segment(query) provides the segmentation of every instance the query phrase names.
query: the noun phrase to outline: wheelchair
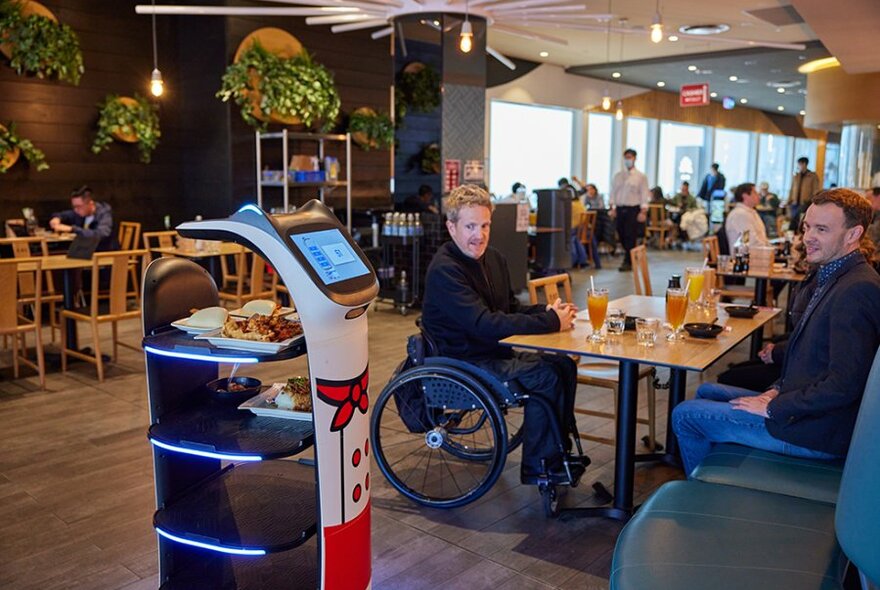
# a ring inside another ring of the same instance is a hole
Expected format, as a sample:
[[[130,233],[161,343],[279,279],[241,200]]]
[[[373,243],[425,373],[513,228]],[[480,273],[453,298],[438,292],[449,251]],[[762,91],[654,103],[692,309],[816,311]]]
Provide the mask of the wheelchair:
[[[424,329],[408,338],[407,356],[375,401],[371,421],[371,438],[377,465],[390,484],[404,496],[423,506],[448,509],[463,506],[480,498],[494,485],[502,473],[507,455],[521,444],[525,403],[540,403],[550,418],[558,449],[564,458],[566,481],[551,478],[546,468],[535,478],[525,483],[537,485],[547,517],[559,516],[560,488],[575,487],[589,460],[584,454],[573,421],[570,427],[578,453],[566,454],[557,417],[547,402],[538,397],[531,397],[518,381],[502,382],[492,374],[468,362],[436,355],[436,348]]]

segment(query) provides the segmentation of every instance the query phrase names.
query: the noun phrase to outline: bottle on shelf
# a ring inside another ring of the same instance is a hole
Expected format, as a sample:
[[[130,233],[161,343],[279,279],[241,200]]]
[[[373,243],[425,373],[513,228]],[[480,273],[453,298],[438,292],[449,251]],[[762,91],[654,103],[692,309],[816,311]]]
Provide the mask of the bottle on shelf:
[[[423,235],[423,229],[421,223],[420,217],[420,213],[416,213],[415,218],[414,235],[419,236]]]
[[[384,216],[384,221],[382,231],[382,235],[387,236],[391,236],[392,226],[392,212],[387,212]]]
[[[415,225],[414,216],[411,212],[406,215],[406,225],[405,236],[415,236]]]
[[[401,277],[397,285],[395,296],[395,302],[398,306],[405,307],[409,305],[410,301],[410,290],[405,270],[401,272]]]

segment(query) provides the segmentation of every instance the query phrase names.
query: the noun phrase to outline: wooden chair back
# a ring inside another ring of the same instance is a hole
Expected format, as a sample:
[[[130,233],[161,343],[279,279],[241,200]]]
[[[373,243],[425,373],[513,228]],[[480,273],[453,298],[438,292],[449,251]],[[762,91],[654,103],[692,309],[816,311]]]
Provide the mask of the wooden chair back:
[[[633,248],[630,252],[631,262],[633,273],[634,286],[636,295],[653,296],[648,264],[647,251],[646,246],[641,245]]]
[[[777,237],[783,236],[784,232],[784,228],[787,222],[785,216],[781,214],[778,214],[775,220],[776,232]]]
[[[580,223],[578,231],[578,239],[583,245],[592,244],[592,240],[595,233],[597,221],[597,211],[584,211],[580,217]]]
[[[709,264],[717,264],[719,256],[719,244],[717,236],[714,235],[703,238],[702,243],[702,249],[704,258],[707,258]]]
[[[528,285],[529,297],[530,301],[533,305],[539,303],[538,290],[542,288],[546,304],[553,304],[558,298],[563,300],[563,302],[572,302],[572,294],[569,274],[558,274],[541,278],[529,280]],[[562,295],[560,295],[560,285],[562,285]]]
[[[8,238],[13,238],[25,236],[27,235],[27,231],[26,220],[22,218],[14,218],[5,220],[5,236]]]
[[[130,250],[135,249],[140,241],[141,227],[141,223],[137,222],[123,221],[119,223],[118,241],[120,246],[120,250]]]
[[[42,260],[36,257],[0,259],[0,332],[7,333],[15,331],[20,327],[19,318],[20,318],[18,300],[22,296],[32,297],[34,305],[34,326],[41,322],[40,307],[41,309],[42,272],[41,268]],[[34,290],[29,294],[25,295],[20,294],[21,277],[29,275]],[[32,269],[22,272],[18,267],[25,262],[33,265]]]
[[[148,254],[147,250],[122,250],[110,252],[95,252],[92,263],[92,274],[90,314],[93,318],[101,315],[99,311],[99,291],[100,271],[104,268],[110,268],[109,303],[109,316],[120,316],[128,311],[127,303],[128,295],[127,285],[129,269],[129,261],[139,256],[145,258]],[[101,264],[109,258],[110,264]]]
[[[48,245],[44,237],[21,237],[0,239],[0,245],[7,245],[11,247],[14,259],[30,258],[34,256],[48,256]],[[28,272],[18,274],[19,292],[19,297],[32,297],[36,291],[35,277],[33,273]],[[51,295],[55,293],[52,273],[47,271],[42,284],[45,289],[42,294]]]
[[[647,228],[653,230],[658,230],[665,229],[665,223],[667,216],[665,205],[658,203],[648,204],[648,209]]]
[[[165,231],[143,232],[142,236],[144,249],[149,251],[153,248],[174,248],[174,238],[178,233],[174,230]],[[172,255],[166,254],[162,254],[161,257],[169,257]],[[154,254],[150,253],[149,257],[151,261]]]
[[[273,273],[267,283],[266,275],[267,263],[263,258],[255,253],[251,253],[251,258],[248,299],[274,296],[277,278],[277,273]]]

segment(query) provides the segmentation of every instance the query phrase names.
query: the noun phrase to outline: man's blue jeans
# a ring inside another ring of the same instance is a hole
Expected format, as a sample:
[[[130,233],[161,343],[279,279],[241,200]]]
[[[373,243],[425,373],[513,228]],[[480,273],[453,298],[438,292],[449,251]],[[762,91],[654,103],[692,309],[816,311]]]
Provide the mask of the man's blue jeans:
[[[773,437],[768,431],[763,417],[733,408],[728,402],[739,397],[756,396],[762,393],[728,385],[704,383],[697,390],[696,399],[685,401],[676,407],[672,416],[672,426],[677,437],[685,471],[688,476],[709,452],[713,443],[733,443],[790,456],[828,460],[838,458],[830,454],[793,445]]]

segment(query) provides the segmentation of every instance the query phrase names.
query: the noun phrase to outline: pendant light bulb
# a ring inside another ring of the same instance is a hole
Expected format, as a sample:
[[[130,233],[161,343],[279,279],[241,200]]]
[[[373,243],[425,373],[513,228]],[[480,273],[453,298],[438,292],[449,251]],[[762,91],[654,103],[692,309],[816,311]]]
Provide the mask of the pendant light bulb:
[[[616,106],[615,119],[618,121],[622,121],[624,117],[623,109],[623,105],[622,101],[618,100]]]
[[[603,94],[602,103],[602,110],[608,111],[611,107],[611,100],[610,93],[606,87]]]
[[[663,39],[663,28],[661,15],[658,11],[655,15],[650,28],[651,28],[650,38],[653,43],[660,43]]]
[[[161,73],[158,69],[154,69],[151,74],[150,91],[153,96],[158,97],[162,96],[164,89],[164,84]]]
[[[466,19],[462,24],[460,36],[460,48],[463,53],[468,53],[472,50],[473,42],[473,32],[471,23]]]

